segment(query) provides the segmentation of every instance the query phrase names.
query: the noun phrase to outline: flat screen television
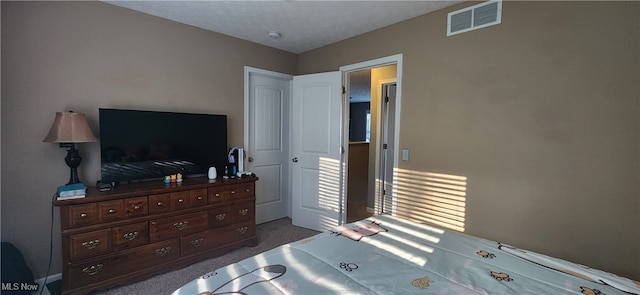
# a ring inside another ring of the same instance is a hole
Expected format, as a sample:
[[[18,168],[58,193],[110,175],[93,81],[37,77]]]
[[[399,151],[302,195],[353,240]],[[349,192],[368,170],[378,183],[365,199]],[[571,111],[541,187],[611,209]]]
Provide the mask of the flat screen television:
[[[219,172],[228,161],[227,152],[227,115],[151,111],[99,108],[99,118],[101,161],[101,182],[106,183],[123,183],[157,179],[161,179],[168,175],[180,173],[186,178],[206,175],[209,167],[215,166]]]

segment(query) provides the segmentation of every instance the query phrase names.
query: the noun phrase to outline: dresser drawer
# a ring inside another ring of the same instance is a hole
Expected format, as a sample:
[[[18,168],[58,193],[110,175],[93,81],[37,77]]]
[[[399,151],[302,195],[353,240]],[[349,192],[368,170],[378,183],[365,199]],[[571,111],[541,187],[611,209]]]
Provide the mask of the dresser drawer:
[[[68,206],[68,223],[70,227],[74,227],[90,225],[95,224],[99,222],[98,206],[97,203],[92,203],[88,204]]]
[[[117,227],[112,228],[112,233],[113,249],[118,250],[125,249],[147,244],[148,242],[148,222],[140,222],[140,223],[125,225]]]
[[[171,262],[180,257],[179,239],[174,239],[118,252],[111,256],[85,263],[71,264],[68,269],[68,278],[64,281],[69,285],[64,289],[72,289],[114,278],[116,276],[120,276],[153,266]]]
[[[123,200],[115,200],[113,201],[107,201],[98,203],[99,210],[102,222],[107,222],[122,219],[125,215],[125,211],[123,205]]]
[[[244,222],[242,223],[233,224],[225,227],[213,229],[181,237],[180,239],[181,247],[181,255],[186,256],[212,250],[233,242],[238,241],[255,236],[255,225],[251,222]]]
[[[152,195],[148,197],[149,206],[148,210],[149,214],[155,214],[159,213],[170,212],[171,211],[171,207],[170,198],[171,194],[159,194],[157,195]]]
[[[207,229],[207,223],[208,221],[206,212],[199,212],[195,213],[169,217],[167,218],[150,221],[149,230],[149,238],[150,242],[154,242],[177,237],[183,235]]]
[[[111,230],[110,229],[102,230],[79,234],[69,236],[70,248],[70,260],[75,261],[107,253],[111,250],[109,238]]]
[[[190,202],[190,206],[193,207],[198,207],[207,205],[207,197],[208,193],[206,187],[205,189],[191,190],[189,192]]]
[[[96,260],[88,263],[73,265],[69,266],[68,271],[67,269],[68,274],[63,274],[64,281],[63,282],[63,289],[72,289],[109,279],[118,274],[117,268],[118,268],[117,264],[109,260]]]
[[[232,223],[231,207],[227,206],[223,207],[212,209],[208,211],[209,225],[210,228],[217,228],[225,226]]]
[[[171,210],[175,211],[185,209],[190,207],[189,201],[190,203],[189,191],[182,191],[180,192],[175,192],[170,194],[170,196]]]
[[[238,185],[223,185],[225,186],[214,187],[208,189],[208,194],[209,204],[212,204],[227,201],[235,197],[238,192]]]
[[[124,205],[126,212],[126,217],[133,217],[144,216],[148,214],[148,202],[147,197],[137,197],[124,200]]]
[[[254,197],[255,195],[255,182],[250,182],[246,183],[242,183],[238,185],[238,192],[236,195],[237,198],[247,198]]]
[[[256,231],[255,221],[247,221],[234,224],[229,226],[229,231],[227,231],[225,239],[230,243],[236,242],[255,237]]]
[[[117,253],[123,255],[118,255],[114,260],[118,259],[121,265],[126,269],[130,271],[136,270],[164,263],[171,262],[180,256],[179,245],[179,239],[173,239],[165,241],[159,242],[135,248]]]
[[[216,228],[240,221],[253,219],[255,215],[255,200],[250,200],[248,201],[241,201],[235,202],[230,204],[230,206],[221,207],[209,210],[209,228]]]
[[[251,200],[247,201],[238,202],[231,206],[231,212],[232,221],[235,222],[253,219],[255,215],[255,201]]]

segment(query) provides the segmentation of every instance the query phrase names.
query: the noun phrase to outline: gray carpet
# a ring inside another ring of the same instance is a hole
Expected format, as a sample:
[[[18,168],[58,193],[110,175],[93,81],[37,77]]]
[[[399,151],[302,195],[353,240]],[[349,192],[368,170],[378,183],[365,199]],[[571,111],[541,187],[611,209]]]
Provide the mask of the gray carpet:
[[[92,293],[95,295],[117,295],[121,294],[134,295],[152,294],[156,295],[169,294],[183,285],[200,276],[216,269],[271,249],[281,245],[309,237],[319,232],[291,225],[290,218],[281,219],[258,225],[256,230],[259,243],[257,247],[245,247],[237,249],[222,256],[202,261],[192,265],[183,269],[154,276],[144,281],[128,285],[116,287],[103,291]]]

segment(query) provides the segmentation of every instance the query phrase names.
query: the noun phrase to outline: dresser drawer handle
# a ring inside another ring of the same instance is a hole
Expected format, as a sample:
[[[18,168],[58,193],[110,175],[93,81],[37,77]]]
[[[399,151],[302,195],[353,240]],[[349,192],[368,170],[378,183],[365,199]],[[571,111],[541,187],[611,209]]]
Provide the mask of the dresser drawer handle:
[[[239,210],[238,213],[243,216],[247,214],[248,213],[248,209],[241,209],[243,210]]]
[[[87,275],[92,276],[100,272],[103,267],[103,264],[98,264],[96,265],[92,265],[88,267],[83,268],[82,271],[83,273]]]
[[[233,190],[229,193],[232,194],[236,194],[236,192],[237,191]]]
[[[251,189],[247,188],[246,190],[245,188],[245,192],[251,192]]]
[[[171,247],[164,247],[155,250],[156,256],[162,257],[166,255],[171,251]]]
[[[89,216],[85,213],[81,213],[80,215],[81,216],[79,217],[83,219],[88,217]]]
[[[201,237],[200,239],[198,239],[190,241],[190,244],[194,247],[198,247],[202,244],[203,240]]]
[[[99,245],[100,241],[101,240],[93,240],[91,241],[87,241],[82,243],[82,246],[89,250],[94,249]]]
[[[217,216],[216,214],[216,219],[220,221],[224,220],[226,216],[226,214],[218,214]]]
[[[248,227],[240,227],[242,228],[238,228],[237,231],[240,235],[244,235],[247,231]]]
[[[189,221],[180,221],[182,222],[175,223],[173,224],[174,228],[178,229],[176,230],[181,230],[185,228],[186,226],[187,228],[188,222]]]
[[[183,203],[184,201],[184,199],[180,199],[179,198],[178,203]]]
[[[136,205],[135,207],[134,205],[134,210],[140,210],[141,208],[141,206],[140,205]]]
[[[163,206],[164,205],[163,202],[158,202],[157,205],[159,207]]]
[[[114,209],[109,209],[108,212],[108,214],[112,214],[116,213],[116,210]]]
[[[215,196],[216,197],[220,197],[220,193],[216,193]]]
[[[203,200],[203,196],[197,196],[197,200]]]
[[[130,232],[123,235],[123,238],[126,240],[130,241],[136,239],[139,234],[139,232],[135,231],[134,232]]]

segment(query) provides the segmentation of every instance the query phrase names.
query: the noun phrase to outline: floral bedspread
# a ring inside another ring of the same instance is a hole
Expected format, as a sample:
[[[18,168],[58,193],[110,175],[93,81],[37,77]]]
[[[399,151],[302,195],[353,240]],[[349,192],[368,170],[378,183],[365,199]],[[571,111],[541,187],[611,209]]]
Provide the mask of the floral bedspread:
[[[179,288],[172,295],[249,294],[485,294],[640,294],[640,287],[637,282],[605,272],[491,241],[460,233],[385,215],[379,215],[345,225],[309,238],[282,246],[206,274]]]

